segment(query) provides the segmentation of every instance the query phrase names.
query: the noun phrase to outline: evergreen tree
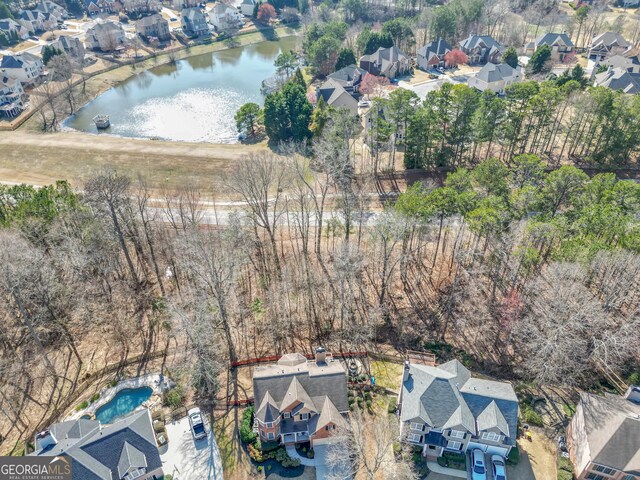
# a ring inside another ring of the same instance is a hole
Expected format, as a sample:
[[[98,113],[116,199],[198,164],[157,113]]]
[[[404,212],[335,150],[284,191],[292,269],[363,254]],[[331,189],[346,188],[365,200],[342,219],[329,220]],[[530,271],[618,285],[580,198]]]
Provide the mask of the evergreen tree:
[[[293,77],[291,81],[298,84],[304,88],[306,90],[307,86],[306,82],[300,69],[301,68],[296,68],[296,70]]]
[[[528,69],[531,73],[536,74],[543,72],[545,69],[545,64],[551,57],[552,52],[550,47],[547,45],[543,45],[537,49],[532,56],[527,66]]]
[[[48,45],[43,48],[42,53],[43,64],[48,65],[49,61],[55,56],[63,54],[63,52],[55,47],[51,45]]]
[[[336,60],[335,70],[339,70],[352,64],[356,64],[356,60],[354,52],[351,48],[342,48],[338,54],[337,61]]]
[[[14,17],[11,11],[6,4],[2,1],[0,1],[0,19],[6,19],[4,18],[14,19]]]
[[[505,52],[502,56],[502,62],[507,64],[513,68],[516,68],[518,65],[518,57],[517,52],[515,48],[511,46],[507,48]]]
[[[264,119],[266,132],[271,142],[276,143],[289,140],[302,141],[311,135],[309,128],[313,108],[307,99],[305,89],[296,82],[288,82],[282,89],[266,96],[264,110]]]

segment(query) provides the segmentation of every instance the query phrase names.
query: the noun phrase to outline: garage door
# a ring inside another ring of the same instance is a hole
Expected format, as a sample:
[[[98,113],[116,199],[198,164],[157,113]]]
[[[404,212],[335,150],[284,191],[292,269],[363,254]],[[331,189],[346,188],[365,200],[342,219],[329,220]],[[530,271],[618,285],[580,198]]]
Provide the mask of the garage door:
[[[490,446],[485,444],[480,444],[472,442],[469,442],[467,449],[469,451],[476,449],[480,449],[490,455],[496,454],[505,457],[507,456],[508,449],[503,447],[494,446]]]

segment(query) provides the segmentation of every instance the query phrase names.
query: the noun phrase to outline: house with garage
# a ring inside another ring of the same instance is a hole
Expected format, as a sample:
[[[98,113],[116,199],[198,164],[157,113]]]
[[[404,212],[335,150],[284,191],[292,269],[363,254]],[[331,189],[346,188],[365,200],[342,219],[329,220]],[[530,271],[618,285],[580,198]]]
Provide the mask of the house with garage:
[[[640,58],[635,55],[631,56],[617,55],[609,57],[600,62],[600,65],[608,68],[609,69],[619,69],[624,70],[631,73],[640,73]]]
[[[87,11],[90,15],[93,15],[101,13],[117,13],[120,9],[120,3],[113,0],[86,0],[85,3]]]
[[[507,87],[522,80],[521,70],[519,66],[515,68],[503,63],[499,64],[486,63],[482,69],[468,80],[468,85],[482,91],[490,90],[499,95],[503,95]]]
[[[248,17],[252,17],[254,12],[257,1],[255,0],[242,0],[242,2],[240,5],[240,11],[244,16]]]
[[[186,8],[182,10],[181,21],[183,33],[189,37],[194,38],[203,35],[209,34],[209,28],[206,17],[200,8],[195,7],[193,8]]]
[[[81,65],[83,64],[85,53],[85,47],[83,43],[79,38],[66,35],[61,35],[51,44],[58,49],[63,51],[68,57],[76,61]]]
[[[44,14],[49,14],[56,18],[57,21],[62,21],[68,18],[68,14],[67,10],[63,7],[50,0],[40,0],[34,9]]]
[[[82,419],[66,421],[55,424],[35,436],[35,451],[30,455],[45,457],[60,457],[66,462],[71,462],[72,480],[104,479],[133,480],[161,480],[164,474],[149,410],[143,409],[109,425],[103,425],[97,420]]]
[[[409,72],[411,68],[411,63],[409,57],[395,46],[388,48],[380,47],[376,52],[370,55],[365,55],[360,58],[359,64],[360,68],[376,76],[383,76],[391,79]]]
[[[349,428],[348,417],[349,409],[347,391],[346,373],[342,364],[323,348],[317,348],[314,359],[309,359],[298,353],[286,354],[279,359],[276,364],[256,367],[253,374],[253,384],[255,411],[255,428],[262,442],[279,442],[285,445],[310,442],[312,448],[331,442],[334,431]]]
[[[600,62],[611,56],[618,55],[624,55],[631,52],[632,46],[622,35],[616,32],[605,32],[592,39],[589,49],[589,59],[598,62]]]
[[[506,457],[516,445],[518,414],[518,400],[511,383],[475,378],[457,359],[438,365],[433,365],[405,362],[398,406],[400,414],[401,441],[420,448],[423,456],[437,458],[445,452],[464,452],[476,449]]]
[[[358,115],[358,101],[338,82],[332,78],[328,78],[322,85],[317,88],[316,97],[319,101],[321,97],[325,103],[330,106],[336,108],[342,107],[347,109],[354,115]]]
[[[26,97],[21,82],[18,80],[10,78],[4,75],[0,75],[0,118],[13,118],[19,115],[25,108]]]
[[[452,50],[452,49],[448,42],[442,38],[440,38],[422,47],[417,50],[417,57],[416,61],[419,68],[423,70],[427,70],[431,68],[441,68],[445,67],[445,55]]]
[[[46,15],[36,10],[22,10],[15,19],[31,33],[50,30],[54,28],[57,24],[57,22],[55,18],[48,14]]]
[[[44,69],[44,65],[41,58],[28,52],[12,55],[5,55],[0,62],[0,72],[8,78],[18,80],[24,86],[34,85],[42,74]]]
[[[574,466],[575,478],[579,480],[638,480],[640,476],[640,387],[631,385],[623,396],[615,395],[607,393],[603,396],[582,392],[574,415],[567,429],[567,443],[570,459]]]
[[[488,35],[478,35],[472,34],[460,42],[460,48],[468,57],[468,65],[483,65],[487,63],[500,63],[502,55],[506,48],[498,42],[492,37]]]
[[[574,54],[576,50],[572,41],[566,33],[548,33],[538,37],[533,41],[528,43],[525,47],[525,55],[533,55],[541,46],[549,46],[551,50],[551,60],[558,62],[564,62]]]

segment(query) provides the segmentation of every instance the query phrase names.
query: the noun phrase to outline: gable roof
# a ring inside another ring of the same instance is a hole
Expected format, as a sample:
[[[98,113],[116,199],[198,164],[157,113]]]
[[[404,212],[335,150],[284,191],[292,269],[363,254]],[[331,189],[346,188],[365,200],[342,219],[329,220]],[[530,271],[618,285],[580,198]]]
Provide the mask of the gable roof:
[[[615,32],[605,32],[599,35],[598,35],[592,39],[591,45],[591,49],[597,48],[601,46],[605,47],[609,49],[616,46],[623,48],[628,48],[632,45],[619,33]]]
[[[328,397],[325,397],[321,407],[321,411],[314,426],[314,431],[317,431],[330,424],[335,424],[338,428],[349,429],[349,424]]]
[[[296,387],[299,394],[303,391],[316,408],[320,404],[324,396],[328,396],[339,412],[344,412],[348,411],[346,376],[345,371],[339,361],[335,360],[319,364],[305,359],[304,363],[289,365],[280,364],[259,366],[254,369],[253,378],[254,399],[257,406],[262,404],[264,398],[268,393],[277,405],[281,405],[291,386],[293,378],[297,380]]]
[[[280,404],[280,409],[285,409],[298,402],[304,405],[307,409],[317,413],[318,411],[312,400],[300,382],[296,377],[293,377],[285,394]]]
[[[405,422],[419,418],[433,428],[451,428],[461,426],[474,434],[481,430],[497,428],[506,436],[505,443],[515,445],[515,434],[517,430],[518,401],[512,386],[508,383],[472,378],[470,373],[457,359],[436,367],[421,365],[409,365],[409,377],[402,384],[401,420]]]
[[[39,61],[41,59],[35,55],[28,52],[24,52],[19,54],[13,55],[5,55],[0,62],[0,68],[23,68],[23,65]]]
[[[377,64],[381,74],[383,74],[392,68],[392,66],[401,61],[408,60],[408,56],[396,47],[395,46],[388,48],[380,47],[376,52],[370,55],[363,55],[360,60],[362,63],[363,61]]]
[[[615,90],[630,94],[640,93],[640,73],[632,73],[622,68],[612,68],[595,76],[595,81],[596,85],[606,87]]]
[[[580,403],[576,413],[581,421],[573,425],[583,425],[586,438],[580,439],[587,443],[592,462],[600,464],[626,472],[640,472],[640,406],[622,397],[615,395],[600,396],[583,392],[580,395]]]
[[[0,19],[0,30],[9,32],[10,31],[15,30],[21,27],[21,25],[14,20],[9,18],[3,18],[5,19]]]
[[[569,36],[565,33],[548,33],[540,36],[534,41],[536,49],[537,48],[544,45],[552,46],[561,43],[567,46],[573,47],[574,45]]]
[[[332,78],[330,78],[319,87],[317,92],[319,97],[322,97],[327,104],[328,105],[336,108],[341,107],[347,108],[355,114],[357,113],[358,103],[352,95],[348,92],[345,89],[338,81]]]
[[[142,466],[142,456],[149,471],[155,470],[162,467],[149,411],[145,409],[134,413],[110,425],[103,426],[98,422],[84,419],[59,423],[51,426],[49,430],[57,440],[55,444],[30,454],[36,456],[55,456],[60,455],[68,457],[72,460],[74,477],[84,480],[110,480],[119,474],[119,468],[127,462],[134,466]]]
[[[495,64],[489,63],[484,65],[480,71],[476,74],[476,78],[480,79],[487,83],[491,83],[500,81],[513,76],[516,72],[516,69],[507,64]]]
[[[193,7],[189,7],[182,10],[182,14],[181,12],[183,18],[187,18],[193,21],[194,20],[204,20],[206,21],[204,14],[200,9],[200,8]]]
[[[607,58],[601,62],[603,66],[604,65],[609,66],[615,68],[620,68],[627,69],[632,68],[635,66],[640,66],[640,59],[636,56],[614,55],[608,58]]]
[[[440,57],[444,56],[447,52],[451,51],[451,47],[447,41],[442,38],[429,43],[422,47],[417,50],[417,55],[423,57],[427,59],[427,61],[436,56]]]
[[[365,76],[367,72],[363,69],[353,64],[350,65],[342,68],[328,75],[328,79],[329,78],[336,80],[340,82],[352,82],[357,79]]]
[[[470,36],[460,42],[460,46],[465,49],[470,50],[480,47],[491,49],[496,49],[500,51],[504,50],[504,47],[491,36],[487,35],[479,35],[471,34]]]
[[[132,468],[147,468],[147,463],[145,455],[139,450],[133,446],[127,441],[125,441],[121,452],[118,464],[118,474],[120,479]]]
[[[278,405],[268,392],[264,396],[263,400],[260,406],[255,414],[258,419],[264,423],[273,421],[279,416],[279,412]]]
[[[92,27],[87,30],[87,34],[96,35],[102,33],[108,34],[110,32],[116,32],[124,34],[124,31],[121,25],[112,21],[108,20],[109,21],[99,22]]]

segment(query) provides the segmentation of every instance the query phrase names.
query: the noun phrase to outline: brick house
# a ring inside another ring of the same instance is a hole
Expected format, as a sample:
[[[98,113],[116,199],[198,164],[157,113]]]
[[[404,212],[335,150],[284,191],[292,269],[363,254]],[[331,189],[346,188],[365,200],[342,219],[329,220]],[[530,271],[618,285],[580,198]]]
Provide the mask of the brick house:
[[[502,54],[506,49],[492,37],[488,35],[478,35],[472,34],[460,42],[460,48],[468,57],[468,65],[478,64],[483,65],[487,63],[492,63],[496,64],[500,63]]]
[[[567,430],[567,441],[570,457],[573,464],[576,480],[640,480],[640,387],[631,385],[624,396],[606,394],[602,396],[582,392],[574,415]]]
[[[532,55],[541,47],[545,45],[550,47],[551,51],[551,59],[556,62],[564,62],[567,56],[574,54],[576,50],[572,41],[566,33],[548,33],[538,37],[532,42],[528,43],[525,47],[525,53],[528,55]]]
[[[253,386],[255,405],[255,426],[262,442],[277,441],[287,445],[310,442],[311,446],[327,443],[328,439],[336,429],[348,428],[347,414],[349,410],[347,392],[346,374],[343,366],[322,348],[318,348],[314,360],[310,360],[298,353],[286,354],[274,365],[256,367],[253,376]]]

